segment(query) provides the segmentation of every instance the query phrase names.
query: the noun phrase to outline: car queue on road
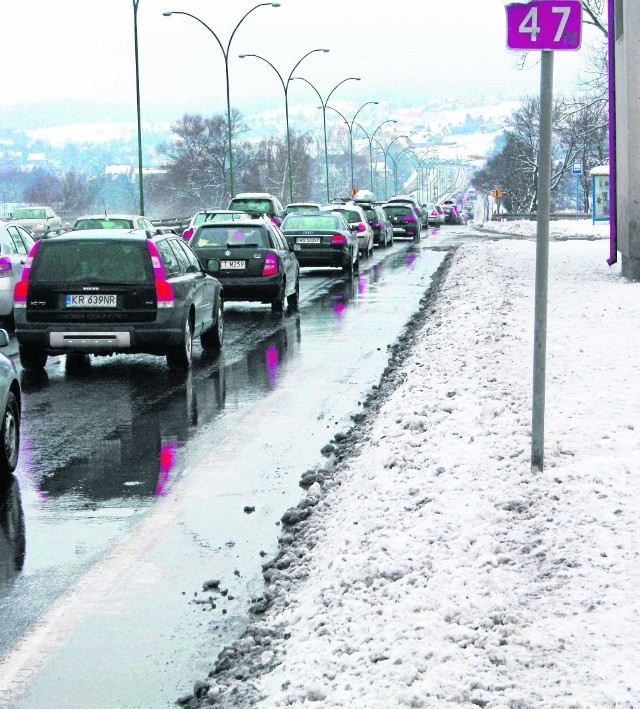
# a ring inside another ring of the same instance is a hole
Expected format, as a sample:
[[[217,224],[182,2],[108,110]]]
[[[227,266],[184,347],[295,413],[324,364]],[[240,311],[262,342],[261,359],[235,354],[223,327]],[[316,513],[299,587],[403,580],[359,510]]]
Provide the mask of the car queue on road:
[[[381,203],[367,194],[323,204],[303,201],[284,208],[278,198],[267,193],[240,193],[231,199],[226,209],[200,210],[180,236],[173,229],[156,227],[141,215],[91,215],[77,219],[72,230],[35,240],[22,226],[0,224],[0,287],[0,306],[8,327],[14,324],[21,362],[24,369],[43,369],[49,355],[64,354],[78,356],[141,352],[165,356],[170,368],[188,368],[192,361],[193,339],[199,336],[204,349],[220,349],[224,335],[224,303],[231,301],[255,301],[270,305],[273,312],[298,309],[301,268],[333,267],[352,274],[363,260],[371,257],[375,244],[384,249],[397,238],[420,239],[422,229],[428,225],[433,210],[410,195],[396,195]],[[13,302],[2,305],[3,291]]]

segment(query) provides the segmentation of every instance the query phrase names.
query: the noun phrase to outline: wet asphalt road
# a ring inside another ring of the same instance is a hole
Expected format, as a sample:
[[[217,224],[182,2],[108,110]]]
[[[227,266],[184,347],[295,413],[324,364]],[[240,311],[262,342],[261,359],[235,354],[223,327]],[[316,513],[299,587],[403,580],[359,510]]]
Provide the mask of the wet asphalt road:
[[[419,244],[398,240],[391,249],[377,249],[352,280],[335,270],[302,270],[300,312],[276,316],[266,305],[227,304],[224,353],[207,358],[197,346],[192,372],[180,375],[168,371],[164,359],[144,355],[93,359],[87,366],[70,368],[65,357],[51,358],[44,375],[20,374],[24,393],[21,457],[14,483],[0,504],[0,707],[169,707],[210,669],[219,651],[242,632],[251,599],[262,595],[261,563],[276,552],[279,517],[303,495],[298,485],[301,474],[323,460],[319,450],[339,431],[349,429],[351,415],[387,365],[388,350],[417,306],[448,248],[473,235],[470,227],[451,227],[425,234]],[[27,531],[23,571],[15,571],[22,553],[6,529],[19,527],[21,514]],[[202,590],[204,581],[216,578],[225,594]]]

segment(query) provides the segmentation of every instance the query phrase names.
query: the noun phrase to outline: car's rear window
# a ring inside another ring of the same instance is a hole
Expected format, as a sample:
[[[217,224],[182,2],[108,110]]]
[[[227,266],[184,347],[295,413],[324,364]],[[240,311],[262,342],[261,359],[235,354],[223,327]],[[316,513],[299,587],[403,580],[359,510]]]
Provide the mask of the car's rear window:
[[[108,218],[88,218],[86,219],[80,219],[75,222],[73,228],[75,230],[104,229],[131,229],[135,227],[132,221],[128,219]]]
[[[257,199],[240,198],[236,199],[232,199],[229,208],[232,209],[251,212],[268,213],[273,212],[273,207],[270,199]]]
[[[393,204],[384,205],[383,209],[388,216],[403,216],[409,214],[413,214],[412,208],[406,204],[399,203]]]
[[[38,209],[32,208],[30,209],[19,209],[14,212],[13,217],[15,219],[44,219],[46,216],[44,209]]]
[[[290,205],[286,207],[287,214],[294,213],[299,213],[319,211],[320,208],[319,205],[305,205],[299,204],[301,205]]]
[[[105,240],[92,238],[85,240],[62,241],[58,239],[43,241],[40,245],[34,259],[30,275],[30,282],[59,284],[90,283],[147,283],[153,281],[153,273],[149,252],[145,242],[126,242],[113,239]]]
[[[238,226],[207,225],[200,227],[191,245],[196,248],[209,247],[225,247],[229,248],[238,247],[245,247],[264,248],[268,247],[268,237],[264,230],[258,227]]]
[[[340,210],[343,215],[348,222],[352,224],[354,223],[361,222],[362,218],[359,212],[345,209],[346,210]]]
[[[192,226],[196,227],[202,224],[214,221],[231,221],[241,219],[245,219],[249,216],[245,213],[214,212],[203,212],[195,215]]]
[[[294,214],[286,216],[282,226],[283,231],[310,231],[314,230],[327,231],[339,230],[341,227],[341,222],[335,215],[319,215],[311,213],[307,214]]]

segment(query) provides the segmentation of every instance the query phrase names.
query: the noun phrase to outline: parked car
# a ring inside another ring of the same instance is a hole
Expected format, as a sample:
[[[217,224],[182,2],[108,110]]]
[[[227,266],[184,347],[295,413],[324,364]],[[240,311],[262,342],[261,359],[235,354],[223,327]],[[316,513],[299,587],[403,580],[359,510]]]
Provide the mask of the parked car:
[[[246,212],[254,217],[268,216],[276,225],[280,226],[284,217],[284,209],[280,201],[276,196],[266,193],[240,193],[231,199],[228,206],[229,210],[238,210]]]
[[[299,297],[299,264],[295,254],[278,227],[266,218],[256,220],[246,215],[243,220],[207,222],[197,227],[189,243],[206,270],[220,281],[224,290],[225,300],[258,301],[271,304],[273,311],[283,311],[285,298],[290,309],[297,309]]]
[[[2,412],[2,422],[0,426],[0,485],[9,483],[11,474],[16,468],[19,456],[20,434],[21,400],[21,390],[15,366],[12,360],[0,352],[0,412]],[[9,336],[6,330],[0,329],[0,348],[6,347],[9,343]]]
[[[59,227],[63,225],[61,217],[50,207],[36,206],[30,207],[21,207],[16,209],[9,215],[10,221],[26,229],[32,234],[37,236],[42,234],[50,228]]]
[[[436,203],[435,208],[439,215],[440,219],[440,224],[444,226],[445,220],[445,215],[443,207],[440,204]]]
[[[283,222],[282,231],[288,243],[295,253],[301,267],[340,267],[346,272],[352,274],[359,264],[359,242],[356,234],[351,228],[343,214],[339,212],[321,210],[316,212],[288,215]]]
[[[178,235],[100,230],[86,230],[36,242],[32,248],[14,293],[15,326],[21,365],[26,369],[42,369],[51,354],[84,354],[145,353],[166,356],[170,368],[186,369],[191,365],[193,337],[199,336],[204,350],[219,350],[223,340],[223,296],[220,282],[205,272],[193,251]]]
[[[83,230],[87,230],[106,229],[141,230],[154,232],[156,228],[149,219],[141,215],[120,214],[114,215],[86,215],[77,218],[72,226],[72,231]]]
[[[417,211],[420,216],[421,226],[426,227],[428,223],[428,217],[427,210],[423,208],[422,204],[414,197],[410,195],[395,195],[388,199],[386,203],[408,203],[414,205]]]
[[[363,202],[358,203],[363,210],[373,233],[373,239],[374,243],[383,247],[391,246],[393,243],[393,227],[386,214],[379,204]]]
[[[364,211],[361,206],[353,202],[348,202],[344,204],[337,204],[325,205],[324,209],[328,209],[343,214],[350,227],[358,236],[359,248],[360,253],[363,257],[367,257],[373,254],[374,239],[373,238],[373,231]]]
[[[420,240],[421,226],[421,216],[417,208],[411,203],[403,202],[383,203],[382,208],[387,215],[392,225],[393,229],[394,237],[408,237],[416,240]]]
[[[313,202],[293,202],[286,205],[284,209],[284,216],[286,217],[288,214],[296,212],[303,212],[316,211],[320,210],[321,206],[319,203]]]
[[[189,241],[195,232],[195,229],[202,224],[212,221],[226,221],[240,219],[245,219],[250,216],[246,212],[237,210],[217,209],[212,209],[208,210],[202,210],[196,213],[191,219],[188,227],[182,232],[182,236],[185,240]]]
[[[27,230],[17,224],[0,222],[0,318],[5,326],[11,329],[13,325],[13,296],[15,284],[20,280],[25,262],[30,250],[34,244],[34,240]]]

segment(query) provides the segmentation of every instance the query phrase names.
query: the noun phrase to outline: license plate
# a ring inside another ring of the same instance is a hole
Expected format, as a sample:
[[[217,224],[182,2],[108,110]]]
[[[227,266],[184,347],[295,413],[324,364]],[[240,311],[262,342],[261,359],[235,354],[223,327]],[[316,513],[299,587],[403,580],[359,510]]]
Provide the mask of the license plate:
[[[246,267],[246,262],[243,260],[221,260],[221,269],[234,270],[244,270]]]
[[[404,228],[398,227],[393,227],[393,232],[396,233],[401,233],[405,231]]]
[[[65,299],[66,307],[116,307],[117,303],[117,296],[114,294],[68,294]]]
[[[321,243],[321,238],[319,237],[301,237],[297,239],[297,243],[302,244],[317,244]]]

